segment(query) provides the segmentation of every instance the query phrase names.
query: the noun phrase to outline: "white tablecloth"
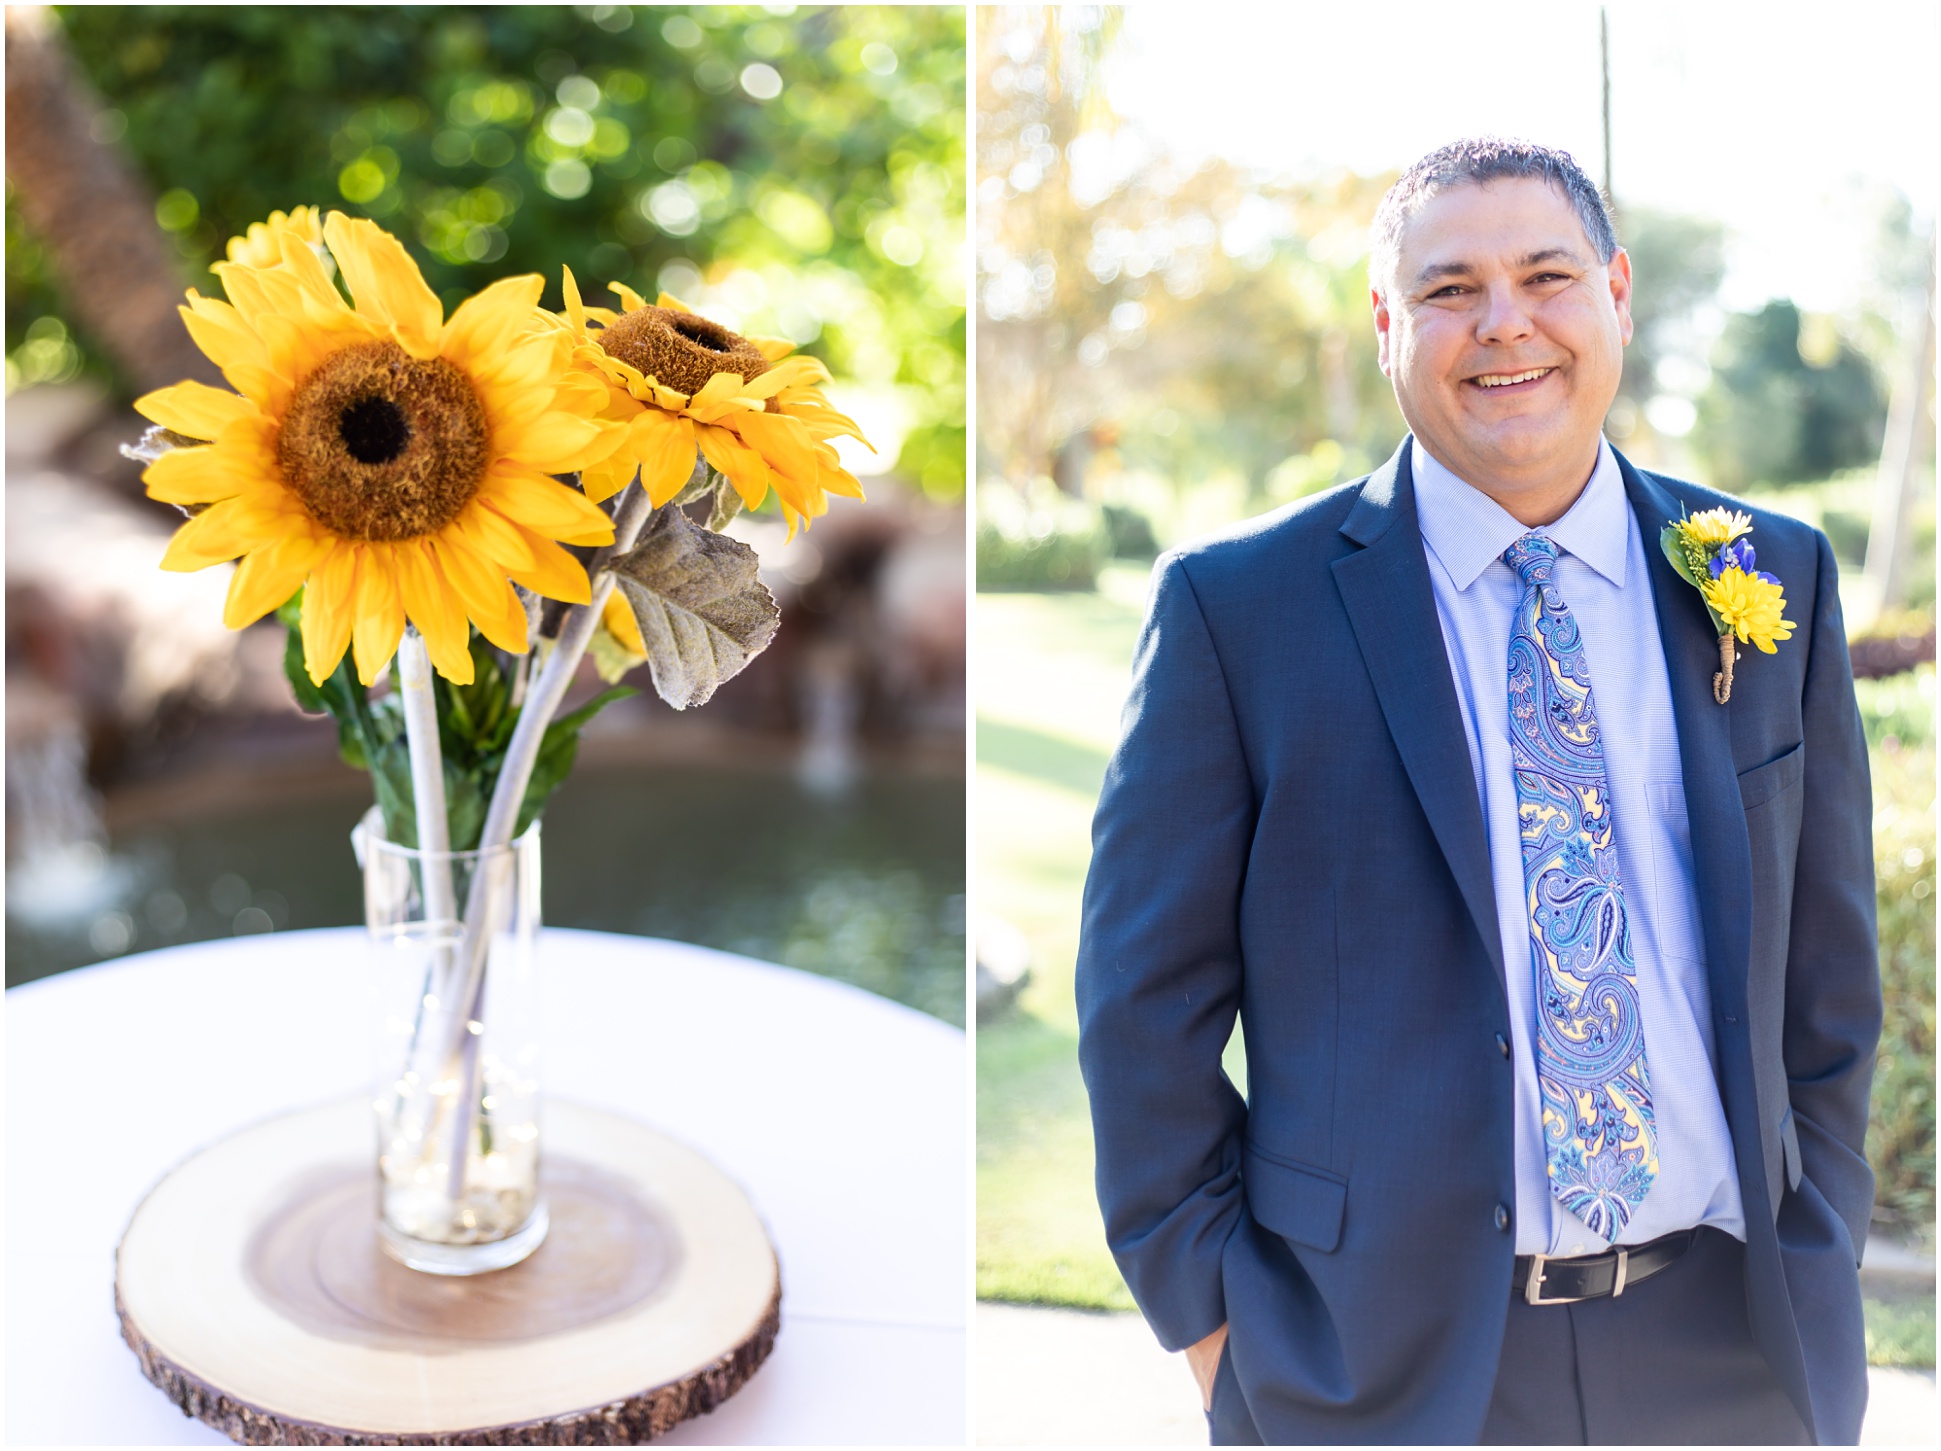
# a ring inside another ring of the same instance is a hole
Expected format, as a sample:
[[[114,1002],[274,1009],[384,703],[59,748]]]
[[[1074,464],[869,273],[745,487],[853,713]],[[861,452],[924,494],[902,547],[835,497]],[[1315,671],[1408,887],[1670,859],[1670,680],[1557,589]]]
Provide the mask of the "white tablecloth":
[[[922,1014],[830,980],[685,944],[548,928],[541,937],[549,1003],[546,1091],[630,1115],[700,1148],[748,1191],[780,1252],[784,1325],[771,1360],[736,1398],[668,1436],[671,1444],[962,1443],[966,1413],[968,1067],[963,1033]],[[251,937],[136,955],[7,991],[6,1430],[10,1444],[229,1444],[220,1434],[183,1415],[146,1381],[118,1334],[112,1303],[113,1250],[139,1198],[179,1160],[251,1121],[365,1090],[372,1053],[358,928]]]

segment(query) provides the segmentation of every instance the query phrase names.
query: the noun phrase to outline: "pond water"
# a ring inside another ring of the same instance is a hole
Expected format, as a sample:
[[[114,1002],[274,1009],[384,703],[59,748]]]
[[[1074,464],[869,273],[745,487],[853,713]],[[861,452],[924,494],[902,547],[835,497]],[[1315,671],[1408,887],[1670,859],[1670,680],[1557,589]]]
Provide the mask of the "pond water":
[[[965,1020],[965,796],[962,776],[884,769],[868,772],[839,795],[809,791],[785,762],[771,768],[692,765],[582,768],[559,791],[544,820],[543,913],[547,924],[664,937],[716,947],[838,978],[962,1026]],[[106,870],[117,886],[111,899],[86,916],[36,922],[10,891],[6,937],[8,986],[125,953],[220,936],[362,923],[361,885],[348,839],[369,798],[346,794],[133,832],[114,842]]]

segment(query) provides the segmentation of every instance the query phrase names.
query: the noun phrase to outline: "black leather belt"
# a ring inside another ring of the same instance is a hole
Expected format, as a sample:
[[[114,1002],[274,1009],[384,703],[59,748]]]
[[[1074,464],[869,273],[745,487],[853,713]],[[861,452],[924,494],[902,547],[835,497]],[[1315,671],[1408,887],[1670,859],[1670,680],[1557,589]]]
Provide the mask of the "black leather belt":
[[[1669,1234],[1641,1245],[1616,1247],[1605,1254],[1568,1258],[1533,1255],[1515,1257],[1511,1291],[1531,1305],[1555,1305],[1608,1296],[1617,1297],[1630,1287],[1669,1267],[1694,1244],[1698,1230],[1690,1229]]]

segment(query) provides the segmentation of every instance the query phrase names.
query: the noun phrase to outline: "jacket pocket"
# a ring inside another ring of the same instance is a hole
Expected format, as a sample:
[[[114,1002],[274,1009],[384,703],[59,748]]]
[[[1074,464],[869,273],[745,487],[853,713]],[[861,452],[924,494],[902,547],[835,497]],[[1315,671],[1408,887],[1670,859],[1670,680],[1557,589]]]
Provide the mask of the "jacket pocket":
[[[1744,810],[1751,811],[1802,782],[1804,767],[1804,743],[1773,760],[1739,774],[1737,778]]]
[[[1339,1245],[1348,1180],[1328,1171],[1272,1156],[1250,1143],[1243,1159],[1243,1184],[1252,1217],[1263,1226],[1287,1239],[1332,1253]]]

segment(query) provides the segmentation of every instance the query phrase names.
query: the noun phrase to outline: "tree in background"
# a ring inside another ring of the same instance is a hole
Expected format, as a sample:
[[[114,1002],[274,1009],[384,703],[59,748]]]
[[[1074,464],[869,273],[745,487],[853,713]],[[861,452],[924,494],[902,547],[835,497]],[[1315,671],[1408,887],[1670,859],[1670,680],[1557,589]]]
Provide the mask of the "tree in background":
[[[1341,174],[1305,183],[1266,182],[1220,160],[1189,168],[1114,122],[1099,87],[1099,69],[1112,41],[1115,11],[1079,8],[980,9],[980,74],[978,79],[980,471],[1023,487],[1047,476],[1078,492],[1089,455],[1111,450],[1125,467],[1158,475],[1183,494],[1217,474],[1238,477],[1244,509],[1258,509],[1354,475],[1400,437],[1400,419],[1377,361],[1366,295],[1366,232],[1376,204],[1391,179]]]
[[[897,471],[942,499],[962,495],[965,325],[962,286],[965,33],[962,9],[943,7],[104,7],[70,6],[57,11],[83,72],[108,103],[96,135],[124,146],[157,192],[155,215],[181,261],[183,284],[214,288],[205,270],[228,238],[274,209],[315,202],[371,217],[410,241],[447,306],[507,272],[541,271],[558,307],[559,266],[570,265],[591,295],[618,279],[650,295],[664,287],[736,327],[812,343],[840,377],[895,396],[909,419]],[[10,386],[92,370],[130,391],[75,322],[41,246],[20,223],[10,188],[7,212],[7,342]]]
[[[1873,463],[1879,455],[1886,403],[1868,357],[1824,320],[1810,333],[1803,328],[1801,311],[1788,299],[1775,299],[1756,312],[1730,316],[1713,356],[1713,382],[1700,401],[1693,441],[1713,485],[1736,494],[1758,485],[1779,485],[1820,480],[1841,469]]]

